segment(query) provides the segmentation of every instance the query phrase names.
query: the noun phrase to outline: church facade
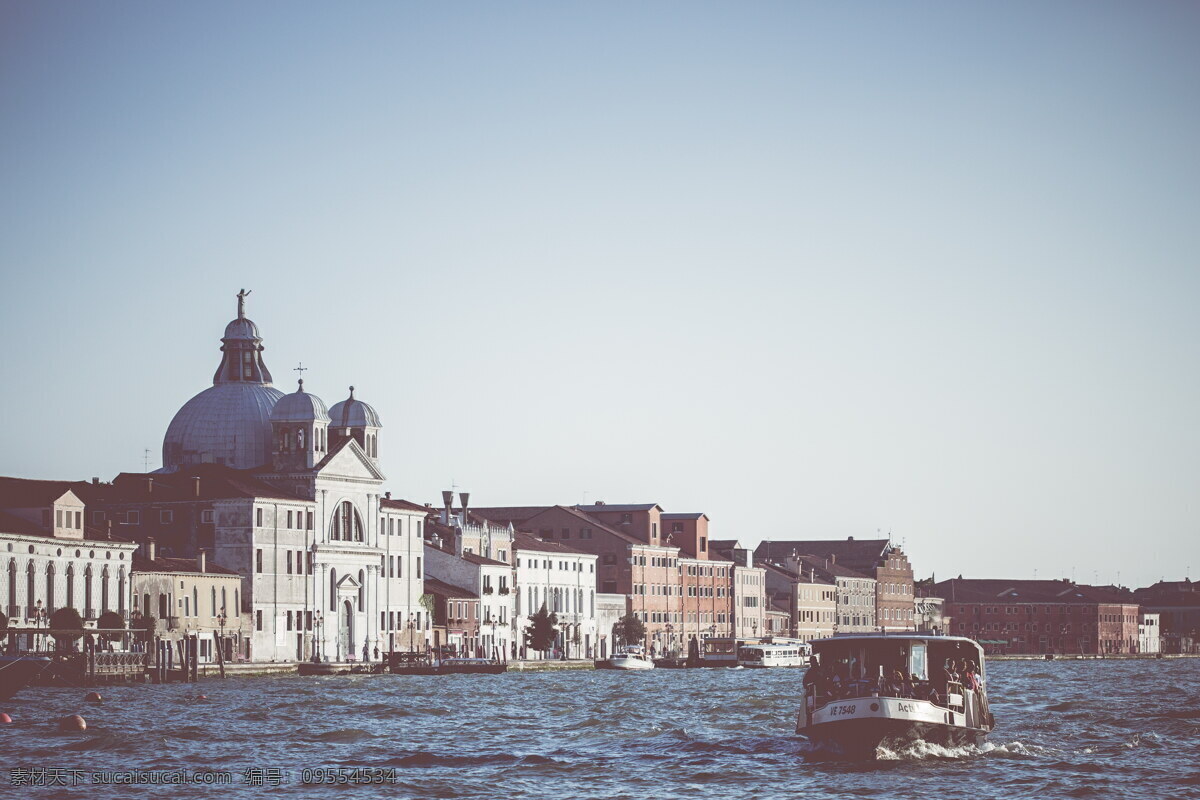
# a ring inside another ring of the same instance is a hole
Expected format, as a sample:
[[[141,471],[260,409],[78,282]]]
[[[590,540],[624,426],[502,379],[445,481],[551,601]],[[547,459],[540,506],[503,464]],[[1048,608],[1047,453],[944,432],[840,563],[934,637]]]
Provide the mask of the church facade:
[[[129,513],[136,504],[138,524],[167,518],[154,504],[186,504],[187,527],[165,532],[164,545],[173,556],[196,557],[196,550],[211,548],[212,563],[242,574],[241,608],[224,610],[244,620],[238,656],[252,661],[361,660],[403,645],[423,644],[431,622],[423,602],[423,527],[427,509],[408,503],[386,502],[380,460],[381,418],[373,407],[353,395],[329,408],[300,384],[288,395],[275,388],[263,357],[263,341],[257,326],[245,315],[245,291],[238,295],[238,317],[226,327],[213,385],[188,401],[174,417],[164,438],[162,470],[148,476],[119,476],[113,486],[145,487],[145,497],[133,498],[126,490],[90,507],[131,522]],[[144,541],[146,532],[126,531],[133,538]]]

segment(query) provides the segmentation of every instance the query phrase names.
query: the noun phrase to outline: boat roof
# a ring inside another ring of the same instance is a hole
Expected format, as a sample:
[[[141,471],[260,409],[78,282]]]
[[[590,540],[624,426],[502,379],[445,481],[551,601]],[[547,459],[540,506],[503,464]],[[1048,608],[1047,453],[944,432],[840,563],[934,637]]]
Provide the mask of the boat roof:
[[[908,632],[898,633],[844,633],[829,637],[811,640],[810,644],[814,645],[852,641],[875,641],[884,642],[900,640],[910,640],[932,642],[952,642],[969,644],[977,649],[983,650],[977,641],[966,637]]]

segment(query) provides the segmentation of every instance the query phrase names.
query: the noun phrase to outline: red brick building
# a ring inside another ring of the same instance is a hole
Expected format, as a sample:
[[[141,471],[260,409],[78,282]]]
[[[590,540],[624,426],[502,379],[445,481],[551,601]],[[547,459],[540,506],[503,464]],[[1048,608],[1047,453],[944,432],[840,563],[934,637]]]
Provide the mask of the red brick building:
[[[1138,652],[1139,606],[1128,599],[1102,588],[1075,584],[1066,580],[957,579],[935,583],[929,591],[945,600],[945,614],[952,619],[948,633],[973,638],[983,645],[986,652],[1002,654],[1083,654],[1096,655]]]

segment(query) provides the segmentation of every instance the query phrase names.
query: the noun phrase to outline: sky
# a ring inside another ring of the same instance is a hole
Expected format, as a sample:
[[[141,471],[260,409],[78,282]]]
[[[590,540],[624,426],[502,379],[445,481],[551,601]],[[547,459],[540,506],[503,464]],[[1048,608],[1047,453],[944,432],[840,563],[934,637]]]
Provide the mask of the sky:
[[[278,387],[291,392],[302,361],[306,388],[333,405],[351,386],[382,415],[381,465],[394,495],[431,503],[453,484],[479,505],[659,502],[666,510],[708,513],[713,539],[893,538],[911,557],[918,577],[1040,577],[1135,586],[1200,574],[1200,265],[1200,6],[1188,2],[910,3],[77,3],[0,0],[0,452],[0,475],[79,480],[160,466],[162,437],[176,409],[211,383],[222,332],[244,287]]]

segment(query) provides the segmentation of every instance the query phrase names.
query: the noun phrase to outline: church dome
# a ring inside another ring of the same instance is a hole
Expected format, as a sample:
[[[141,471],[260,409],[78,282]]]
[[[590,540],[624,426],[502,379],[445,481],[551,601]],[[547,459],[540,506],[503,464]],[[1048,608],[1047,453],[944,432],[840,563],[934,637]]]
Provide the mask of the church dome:
[[[335,404],[329,411],[330,423],[337,427],[382,427],[379,415],[372,406],[354,397],[354,389],[353,385],[350,389],[350,397]]]
[[[284,394],[272,386],[255,383],[223,383],[209,387],[192,398],[177,412],[167,430],[163,447],[163,467],[173,471],[181,466],[202,463],[215,463],[241,469],[260,466],[270,461],[272,444],[271,411]]]
[[[238,317],[227,325],[222,342],[222,360],[213,379],[213,385],[191,398],[174,416],[164,437],[163,450],[163,471],[173,471],[184,465],[214,463],[237,468],[251,468],[270,463],[272,452],[271,412],[284,393],[271,386],[272,378],[262,358],[263,344],[256,325],[245,316],[245,297],[250,293],[243,290],[238,296]]]
[[[270,421],[275,422],[307,422],[316,421],[328,423],[330,418],[325,405],[320,397],[304,392],[302,378],[299,382],[299,387],[295,393],[283,395],[275,405],[270,415]]]

